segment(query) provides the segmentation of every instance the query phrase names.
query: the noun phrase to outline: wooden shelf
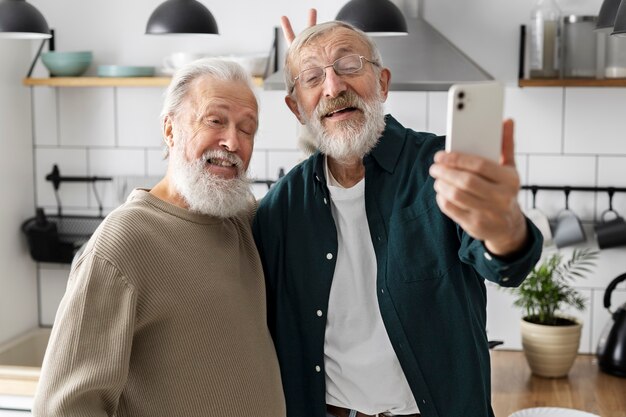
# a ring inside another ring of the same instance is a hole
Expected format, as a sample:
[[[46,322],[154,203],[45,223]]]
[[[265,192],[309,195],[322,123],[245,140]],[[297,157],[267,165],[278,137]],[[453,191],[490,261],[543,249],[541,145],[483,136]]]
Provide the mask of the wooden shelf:
[[[566,78],[562,79],[520,79],[518,83],[519,87],[626,87],[626,78],[604,79],[576,78]]]
[[[53,77],[49,78],[26,78],[22,81],[25,86],[38,86],[61,87],[165,87],[169,85],[172,77],[79,77]],[[254,77],[253,79],[255,86],[263,86],[263,79],[260,77]]]

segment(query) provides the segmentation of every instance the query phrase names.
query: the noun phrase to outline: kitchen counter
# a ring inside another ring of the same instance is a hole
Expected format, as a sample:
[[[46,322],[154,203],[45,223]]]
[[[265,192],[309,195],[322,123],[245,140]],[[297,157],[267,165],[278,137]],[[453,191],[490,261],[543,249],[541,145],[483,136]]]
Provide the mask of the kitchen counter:
[[[516,351],[494,350],[492,354],[492,399],[493,407],[496,417],[507,417],[514,412],[524,408],[539,407],[559,407],[576,409],[596,414],[605,417],[626,417],[626,378],[621,378],[601,372],[598,367],[596,357],[592,355],[579,355],[566,378],[544,378],[531,375],[530,370],[526,362],[523,352]]]

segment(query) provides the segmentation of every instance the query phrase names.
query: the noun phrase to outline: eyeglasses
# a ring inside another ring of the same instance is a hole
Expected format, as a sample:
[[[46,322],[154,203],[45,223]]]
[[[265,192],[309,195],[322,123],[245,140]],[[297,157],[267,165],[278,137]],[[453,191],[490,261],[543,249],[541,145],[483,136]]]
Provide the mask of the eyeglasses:
[[[363,56],[356,54],[352,54],[341,57],[331,64],[324,66],[314,67],[303,70],[293,79],[294,85],[297,81],[303,89],[313,88],[323,83],[326,77],[326,68],[332,67],[337,76],[352,74],[359,72],[363,67],[363,60],[377,66],[380,65],[376,62],[368,59]]]

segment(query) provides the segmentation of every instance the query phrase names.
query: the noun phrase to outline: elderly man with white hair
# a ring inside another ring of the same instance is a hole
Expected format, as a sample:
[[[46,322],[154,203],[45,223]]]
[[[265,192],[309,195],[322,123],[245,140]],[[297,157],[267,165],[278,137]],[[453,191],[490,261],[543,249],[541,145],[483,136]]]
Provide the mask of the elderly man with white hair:
[[[266,321],[265,291],[262,268],[249,225],[254,207],[245,173],[251,157],[258,120],[258,107],[248,76],[238,64],[215,60],[200,60],[178,71],[169,87],[162,114],[162,131],[170,159],[166,176],[151,190],[135,189],[126,202],[110,214],[100,226],[71,270],[67,291],[58,310],[35,401],[33,416],[65,416],[170,417],[174,416],[279,417],[286,415],[278,364]]]

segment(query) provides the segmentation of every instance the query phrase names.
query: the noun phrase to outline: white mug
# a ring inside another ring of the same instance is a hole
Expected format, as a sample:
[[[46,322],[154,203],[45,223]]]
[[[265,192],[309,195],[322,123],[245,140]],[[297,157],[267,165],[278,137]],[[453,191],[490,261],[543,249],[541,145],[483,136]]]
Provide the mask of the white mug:
[[[177,70],[186,65],[198,59],[205,57],[206,55],[201,53],[181,52],[177,52],[169,55],[165,57],[163,61],[163,65],[164,69],[168,70],[173,71]]]
[[[543,246],[545,247],[549,246],[553,244],[553,238],[549,220],[547,215],[544,212],[537,208],[532,208],[526,211],[526,215],[531,221],[538,229],[541,233],[543,237]]]

